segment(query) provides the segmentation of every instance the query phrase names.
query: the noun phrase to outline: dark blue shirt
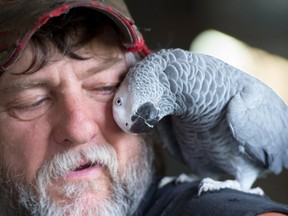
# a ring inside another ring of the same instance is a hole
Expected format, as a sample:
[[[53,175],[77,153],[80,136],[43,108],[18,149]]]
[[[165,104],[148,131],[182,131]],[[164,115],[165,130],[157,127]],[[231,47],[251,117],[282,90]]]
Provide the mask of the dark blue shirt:
[[[288,215],[288,205],[278,203],[265,196],[254,195],[230,189],[225,189],[214,192],[204,192],[198,197],[198,186],[199,182],[195,182],[177,183],[173,181],[163,187],[159,187],[159,178],[154,181],[144,197],[137,211],[134,216],[176,216],[183,216],[187,215],[192,216],[253,216],[269,212],[278,212]]]

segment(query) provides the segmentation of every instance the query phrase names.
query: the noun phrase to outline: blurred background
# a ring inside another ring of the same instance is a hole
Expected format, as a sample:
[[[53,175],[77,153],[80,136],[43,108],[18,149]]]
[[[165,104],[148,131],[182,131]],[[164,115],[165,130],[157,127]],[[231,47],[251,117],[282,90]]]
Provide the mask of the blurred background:
[[[154,51],[164,48],[181,48],[209,54],[217,57],[260,79],[272,88],[288,103],[288,0],[282,0],[178,0],[125,0],[134,19],[145,38],[146,42],[152,51]],[[274,200],[288,204],[288,170],[284,170],[281,174],[276,176],[272,174],[263,179],[260,179],[253,185],[262,187],[267,195],[269,195]],[[168,155],[165,155],[167,166],[167,175],[175,175],[185,172],[189,172],[189,169],[176,161]]]

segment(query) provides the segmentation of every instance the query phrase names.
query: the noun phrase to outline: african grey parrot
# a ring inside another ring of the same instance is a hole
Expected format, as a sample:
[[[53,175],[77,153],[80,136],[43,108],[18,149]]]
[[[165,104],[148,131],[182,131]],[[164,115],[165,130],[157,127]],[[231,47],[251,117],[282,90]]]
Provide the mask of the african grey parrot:
[[[261,175],[272,171],[276,174],[280,173],[283,167],[288,168],[288,109],[286,104],[265,84],[253,77],[216,58],[179,49],[167,49],[151,54],[131,68],[115,95],[113,103],[113,113],[115,121],[124,131],[132,133],[145,133],[155,126],[168,150],[174,156],[188,164],[194,172],[203,178],[199,190],[199,194],[204,191],[217,190],[226,187],[257,194],[264,194],[260,188],[251,188],[255,180]],[[233,176],[236,180],[216,181],[220,174],[228,174]]]

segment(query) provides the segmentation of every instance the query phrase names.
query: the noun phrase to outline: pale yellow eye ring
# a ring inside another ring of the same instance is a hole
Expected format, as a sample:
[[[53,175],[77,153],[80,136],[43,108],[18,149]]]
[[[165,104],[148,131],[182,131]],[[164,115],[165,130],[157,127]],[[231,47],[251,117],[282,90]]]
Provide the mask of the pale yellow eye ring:
[[[121,98],[117,98],[115,101],[115,105],[120,106],[122,105],[122,101]]]

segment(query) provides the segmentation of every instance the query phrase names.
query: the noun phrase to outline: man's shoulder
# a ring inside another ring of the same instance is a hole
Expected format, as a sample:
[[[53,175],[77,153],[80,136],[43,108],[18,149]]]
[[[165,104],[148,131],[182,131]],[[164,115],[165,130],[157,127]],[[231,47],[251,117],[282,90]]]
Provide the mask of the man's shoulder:
[[[135,215],[155,216],[156,215],[204,215],[222,216],[229,215],[237,216],[248,215],[256,215],[267,212],[279,212],[288,214],[288,205],[278,203],[265,196],[262,196],[245,193],[238,191],[229,189],[225,189],[214,192],[205,192],[198,196],[198,189],[199,181],[177,181],[177,178],[163,185],[163,178],[155,180],[143,199],[139,209]]]

